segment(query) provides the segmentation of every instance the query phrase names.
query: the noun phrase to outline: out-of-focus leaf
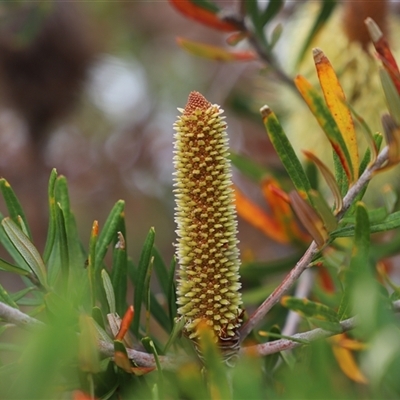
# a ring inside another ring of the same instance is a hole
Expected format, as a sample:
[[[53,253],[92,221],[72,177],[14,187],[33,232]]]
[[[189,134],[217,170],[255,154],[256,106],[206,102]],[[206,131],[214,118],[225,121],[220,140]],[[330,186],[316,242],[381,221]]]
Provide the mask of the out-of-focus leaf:
[[[366,378],[359,368],[355,360],[353,355],[350,350],[346,348],[341,345],[341,339],[346,335],[342,334],[334,336],[330,339],[333,345],[332,346],[333,353],[341,369],[345,374],[349,378],[358,383],[362,383],[364,384],[368,383]]]
[[[385,184],[382,189],[383,198],[385,206],[385,208],[388,214],[392,213],[394,210],[397,202],[399,198],[397,193],[394,188],[390,185],[389,184]]]
[[[335,120],[330,112],[323,99],[307,80],[303,76],[299,75],[295,78],[295,84],[300,93],[329,140],[343,167],[349,182],[354,182],[354,169],[358,166],[353,166],[351,156],[341,133],[337,125]]]
[[[209,378],[210,398],[214,400],[219,399],[230,399],[231,397],[227,372],[224,365],[221,361],[221,354],[214,340],[214,335],[211,329],[204,320],[199,325],[199,346],[201,354],[204,360],[204,363],[207,369],[207,373]]]
[[[320,319],[332,322],[340,322],[335,311],[329,307],[323,304],[311,301],[305,298],[302,299],[290,296],[284,296],[281,300],[281,304],[285,307],[293,311],[297,312],[306,317]]]
[[[70,270],[69,247],[65,217],[65,215],[60,203],[57,203],[56,208],[57,232],[56,238],[58,239],[59,254],[60,254],[58,266],[59,266],[61,273],[57,282],[62,289],[63,292],[66,293],[68,285],[68,281]]]
[[[348,273],[347,271],[344,293],[338,311],[338,317],[342,320],[348,318],[351,314],[351,294],[357,279],[360,274],[359,272],[368,268],[369,262],[370,237],[371,229],[367,210],[364,204],[359,201],[356,206],[356,220],[354,236],[354,244],[351,258]]]
[[[98,337],[97,332],[94,321],[90,316],[82,314],[79,318],[80,333],[79,338],[79,357],[80,367],[83,371],[91,373],[96,373],[100,371],[100,359],[98,350],[97,345]]]
[[[400,94],[400,72],[396,61],[392,53],[388,42],[378,26],[372,18],[367,18],[365,22],[375,48],[382,62],[384,67],[390,76],[391,80],[394,84],[398,93]]]
[[[142,302],[147,301],[144,297],[146,294],[144,287],[148,269],[150,265],[151,256],[154,243],[155,236],[155,232],[154,228],[151,228],[147,236],[144,244],[142,250],[137,271],[137,276],[135,280],[134,303],[135,314],[133,322],[132,330],[135,336],[139,337],[140,316],[141,312],[141,308]]]
[[[278,221],[271,217],[263,210],[250,200],[235,186],[235,196],[236,208],[239,216],[241,217],[253,226],[261,231],[270,238],[280,243],[288,243],[289,239],[285,231],[284,226],[278,223]]]
[[[306,53],[309,49],[312,42],[314,38],[328,20],[332,13],[337,3],[337,0],[324,0],[321,4],[321,8],[307,37],[302,46],[297,58],[296,65],[297,67],[301,63]]]
[[[263,179],[262,186],[262,192],[274,218],[282,229],[286,234],[288,242],[308,243],[310,240],[309,236],[304,232],[300,230],[290,205],[290,200],[288,195],[280,189],[280,185],[278,181],[272,178]]]
[[[267,168],[256,163],[249,157],[232,152],[230,152],[230,159],[233,165],[242,173],[249,178],[257,182],[261,182],[265,178],[273,174]]]
[[[398,124],[394,121],[390,115],[384,114],[382,117],[382,123],[384,130],[386,141],[388,145],[389,149],[388,154],[388,161],[389,159],[388,167],[398,163],[400,160],[400,128]],[[385,170],[385,165],[382,169],[380,170]]]
[[[236,45],[248,37],[248,33],[244,32],[235,32],[231,34],[230,35],[226,40],[226,43],[231,46],[235,46]]]
[[[18,217],[22,219],[24,225],[25,225],[28,235],[27,235],[30,240],[32,240],[32,236],[29,227],[25,214],[20,203],[8,181],[1,177],[0,182],[0,188],[10,217],[22,230],[22,226],[19,222]]]
[[[271,141],[279,157],[298,192],[300,192],[312,205],[312,201],[309,197],[308,193],[311,188],[310,183],[296,154],[276,116],[268,106],[263,106],[260,110],[264,125]]]
[[[177,40],[178,45],[193,55],[217,61],[229,62],[236,61],[249,61],[256,60],[258,56],[252,51],[247,50],[237,51],[230,51],[223,48],[198,42],[193,41],[180,37],[175,40]]]
[[[272,0],[274,1],[269,1],[267,6],[262,12],[260,15],[260,22],[262,26],[264,26],[275,17],[282,7],[285,1],[281,0]]]
[[[353,169],[352,173],[353,181],[357,180],[358,174],[359,157],[357,140],[352,117],[350,111],[345,102],[345,95],[334,70],[328,59],[320,49],[314,49],[313,52],[314,60],[319,80],[327,106],[331,113],[340,131],[349,153]]]
[[[303,149],[303,152],[307,158],[313,161],[321,172],[333,195],[335,202],[335,212],[339,212],[341,210],[343,203],[341,194],[339,188],[333,175],[327,166],[315,155],[311,152]]]
[[[26,236],[17,225],[16,223],[9,218],[4,218],[1,223],[4,230],[6,234],[16,249],[36,276],[41,284],[45,287],[47,287],[47,277],[46,268],[42,259],[38,251]]]
[[[115,296],[111,280],[106,270],[104,268],[101,272],[101,275],[106,296],[108,302],[110,313],[114,313],[116,312],[115,301]]]
[[[313,207],[303,199],[299,193],[293,190],[289,195],[293,209],[305,228],[317,244],[321,248],[327,241],[329,237],[328,232],[325,226],[324,222]]]
[[[116,312],[121,315],[123,314],[127,306],[126,300],[127,288],[127,256],[125,239],[122,232],[118,231],[118,241],[114,247],[113,254],[113,265],[111,273],[111,279],[115,295],[115,302]]]
[[[206,0],[189,0],[193,3],[202,8],[210,11],[211,12],[216,13],[220,11],[220,9],[214,2]]]
[[[173,6],[180,12],[187,17],[209,27],[222,31],[231,32],[239,30],[237,26],[231,22],[220,20],[216,13],[209,9],[209,7],[205,8],[197,5],[195,1],[185,0],[169,0],[169,3]]]
[[[100,234],[96,246],[96,257],[94,265],[95,265],[95,271],[100,271],[104,257],[105,257],[108,247],[115,237],[117,237],[118,227],[120,221],[121,215],[123,215],[125,205],[125,201],[119,200],[114,206],[110,213]]]
[[[384,69],[380,69],[379,74],[381,81],[382,87],[385,95],[386,101],[387,106],[390,114],[394,121],[397,126],[400,126],[400,95],[397,90],[388,72]]]
[[[265,277],[273,275],[277,273],[281,273],[290,270],[294,266],[301,256],[302,255],[298,253],[293,254],[295,255],[283,257],[275,260],[271,260],[264,262],[244,262],[241,266],[241,276],[244,281],[252,283],[258,283]]]
[[[280,38],[283,32],[283,25],[280,23],[276,25],[271,34],[271,36],[269,44],[269,49],[271,50],[273,49]],[[275,2],[270,2],[270,4],[273,3]]]

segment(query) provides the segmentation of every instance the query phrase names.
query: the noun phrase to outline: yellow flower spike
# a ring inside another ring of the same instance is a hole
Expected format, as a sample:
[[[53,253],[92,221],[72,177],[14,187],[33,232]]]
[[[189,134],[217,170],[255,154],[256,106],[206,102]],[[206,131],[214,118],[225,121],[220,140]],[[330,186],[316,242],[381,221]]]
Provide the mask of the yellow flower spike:
[[[205,321],[212,329],[221,350],[226,359],[228,353],[234,353],[238,350],[239,340],[238,329],[241,325],[242,301],[240,292],[239,271],[240,266],[237,235],[237,222],[228,156],[228,138],[220,107],[209,103],[199,92],[191,92],[186,107],[178,110],[182,113],[174,125],[175,133],[174,157],[176,214],[175,219],[178,228],[177,255],[180,266],[177,292],[178,314],[185,319],[184,333],[196,342],[199,336],[198,328],[200,321]]]

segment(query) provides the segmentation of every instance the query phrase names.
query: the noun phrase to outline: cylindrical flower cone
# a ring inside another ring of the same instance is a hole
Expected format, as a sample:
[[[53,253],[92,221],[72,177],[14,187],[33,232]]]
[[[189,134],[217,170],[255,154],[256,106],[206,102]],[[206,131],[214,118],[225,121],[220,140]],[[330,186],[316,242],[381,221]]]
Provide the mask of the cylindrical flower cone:
[[[226,125],[221,115],[223,111],[218,105],[212,105],[199,92],[191,92],[185,109],[178,109],[182,114],[174,125],[175,132],[175,149],[174,153],[176,213],[175,218],[178,228],[177,255],[180,266],[177,293],[179,307],[178,314],[185,319],[184,333],[197,344],[199,323],[205,322],[212,330],[225,359],[236,352],[239,345],[239,337],[238,330],[241,324],[242,304],[240,291],[239,270],[240,265],[237,235],[237,220],[231,178]]]

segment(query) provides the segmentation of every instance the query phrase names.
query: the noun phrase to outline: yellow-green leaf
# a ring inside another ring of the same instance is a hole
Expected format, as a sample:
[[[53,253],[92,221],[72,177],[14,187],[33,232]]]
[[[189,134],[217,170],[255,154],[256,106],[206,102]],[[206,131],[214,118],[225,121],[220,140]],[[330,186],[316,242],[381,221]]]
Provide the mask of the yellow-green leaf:
[[[355,173],[350,154],[348,149],[337,124],[330,111],[322,98],[315,89],[303,76],[299,75],[295,78],[295,84],[300,93],[326,135],[339,159],[342,166],[349,181],[350,182],[354,182]]]
[[[329,60],[321,50],[316,48],[313,51],[314,60],[319,80],[327,106],[329,109],[339,129],[349,152],[353,168],[353,176],[354,182],[358,177],[359,154],[354,124],[350,110],[347,106],[345,95],[334,70]]]

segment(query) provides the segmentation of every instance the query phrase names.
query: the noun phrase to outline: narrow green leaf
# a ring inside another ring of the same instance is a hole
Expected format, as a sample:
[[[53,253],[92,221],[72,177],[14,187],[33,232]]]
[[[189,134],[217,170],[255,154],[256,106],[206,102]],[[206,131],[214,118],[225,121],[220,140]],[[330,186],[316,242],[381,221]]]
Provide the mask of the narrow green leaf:
[[[170,325],[174,327],[174,321],[177,314],[176,292],[175,279],[176,261],[176,257],[174,256],[171,261],[169,269],[168,284],[169,292],[167,296],[168,304],[168,308],[170,320]]]
[[[135,313],[133,322],[132,326],[132,330],[135,336],[139,338],[139,332],[141,309],[142,302],[145,301],[144,296],[146,294],[144,288],[148,268],[150,267],[150,263],[152,251],[154,243],[155,236],[155,232],[154,228],[151,228],[148,234],[143,247],[141,254],[137,271],[137,278],[135,284],[134,301],[134,305]]]
[[[115,296],[111,280],[106,270],[102,268],[101,274],[103,285],[108,303],[109,307],[109,312],[113,314],[116,313]]]
[[[17,266],[10,263],[2,259],[0,259],[0,270],[6,271],[26,276],[29,275],[30,271],[29,269],[25,269],[22,267]]]
[[[400,211],[398,211],[390,215],[382,222],[374,223],[370,225],[370,233],[374,233],[383,232],[398,228],[400,227]],[[349,237],[354,236],[355,232],[355,226],[345,226],[347,227],[339,228],[330,234],[331,238],[344,237]]]
[[[269,50],[272,51],[275,46],[282,35],[283,31],[283,25],[280,23],[274,27],[274,28],[271,33],[271,37],[269,41]]]
[[[145,347],[148,349],[151,354],[153,354],[155,362],[157,367],[158,375],[158,381],[161,385],[162,387],[164,377],[163,376],[163,372],[156,347],[153,341],[150,337],[147,337],[142,339],[142,344],[144,340],[145,341],[147,342]]]
[[[14,301],[17,302],[26,296],[26,295],[36,289],[32,285],[31,287],[25,288],[19,291],[12,293],[11,296]]]
[[[14,308],[17,308],[18,310],[18,306],[13,299],[1,284],[0,285],[0,301],[5,303]]]
[[[263,27],[269,22],[273,19],[283,6],[284,2],[283,0],[272,0],[270,1],[269,1],[267,6],[265,10],[263,11],[259,17],[260,23]]]
[[[59,259],[59,265],[61,273],[59,282],[62,289],[65,294],[67,292],[69,275],[70,266],[69,255],[69,246],[67,236],[66,226],[66,222],[64,217],[64,213],[61,207],[60,203],[57,203],[56,208],[57,232],[57,237],[58,241],[60,258]]]
[[[339,322],[337,315],[335,311],[329,307],[323,304],[311,301],[305,298],[302,299],[294,297],[288,296],[284,296],[281,301],[281,304],[286,307],[293,311],[297,312],[304,316],[308,318],[313,318],[333,322]]]
[[[47,278],[46,269],[43,260],[42,260],[38,251],[26,236],[17,225],[16,223],[9,218],[4,218],[1,223],[4,230],[13,245],[28,265],[32,271],[36,276],[41,284],[45,287],[47,287]]]
[[[151,290],[149,294],[151,299],[149,299],[150,305],[150,313],[165,331],[169,333],[172,328],[173,324],[173,320],[170,319],[166,312],[164,307],[159,303],[157,298]],[[137,267],[135,267],[130,259],[128,259],[128,273],[130,277],[134,287],[136,287],[139,275]]]
[[[176,339],[181,335],[183,327],[184,327],[185,323],[185,319],[183,318],[179,318],[174,321],[173,327],[167,342],[164,348],[163,353],[166,354],[171,346],[175,343]]]
[[[10,217],[22,230],[24,224],[25,227],[28,234],[28,238],[32,241],[32,236],[29,227],[25,214],[19,201],[12,188],[6,179],[2,178],[0,180],[0,188]],[[22,218],[23,226],[20,224],[19,217]]]
[[[66,177],[61,175],[56,179],[55,190],[56,202],[61,210],[64,223],[65,238],[64,239],[60,237],[59,240],[65,240],[68,247],[69,267],[71,268],[71,272],[75,273],[80,273],[86,258],[86,252],[83,248],[79,238],[78,230],[76,224],[75,218],[71,210],[68,186]],[[60,222],[59,218],[57,222]]]
[[[52,169],[49,180],[48,189],[49,213],[49,221],[47,237],[45,247],[43,254],[43,260],[47,263],[53,250],[56,234],[57,225],[56,216],[56,210],[55,189],[55,185],[57,177],[57,173],[56,169]]]
[[[340,333],[343,332],[343,328],[341,327],[340,322],[338,322],[323,320],[315,318],[307,318],[309,322],[318,327],[325,330],[336,333]]]
[[[271,141],[279,157],[298,192],[307,199],[310,204],[312,204],[312,200],[309,196],[309,192],[311,189],[311,185],[295,152],[278,120],[275,115],[268,106],[264,106],[260,110],[264,125]]]
[[[151,295],[150,284],[151,278],[154,262],[154,258],[155,257],[151,256],[149,266],[147,269],[144,284],[144,297],[143,295],[146,312],[146,319],[145,328],[146,336],[150,336],[150,326],[151,304]]]
[[[270,171],[265,167],[260,165],[255,162],[249,157],[244,156],[237,153],[231,152],[229,157],[234,167],[235,167],[243,174],[254,181],[259,183],[267,177],[272,175]]]
[[[95,271],[99,271],[102,265],[103,260],[107,252],[108,247],[115,237],[117,237],[118,227],[120,223],[120,219],[124,211],[125,203],[123,200],[119,200],[114,206],[110,213],[100,234],[96,246],[96,256],[94,266],[95,264]]]
[[[113,265],[112,269],[111,274],[112,285],[114,290],[115,295],[116,311],[119,315],[123,315],[127,307],[126,297],[127,291],[127,256],[125,239],[122,232],[118,232],[118,241],[114,247],[113,256]]]
[[[351,260],[350,261],[349,269],[346,274],[345,287],[342,299],[339,307],[338,316],[341,320],[348,318],[351,314],[351,294],[360,272],[368,268],[369,263],[370,233],[371,233],[369,219],[367,210],[365,206],[362,202],[358,202],[356,206],[356,221],[354,235],[354,243]]]
[[[167,297],[169,293],[170,289],[168,285],[169,285],[169,275],[168,270],[164,262],[157,249],[154,246],[153,250],[152,255],[154,259],[153,264],[154,270],[158,281],[163,293]]]

